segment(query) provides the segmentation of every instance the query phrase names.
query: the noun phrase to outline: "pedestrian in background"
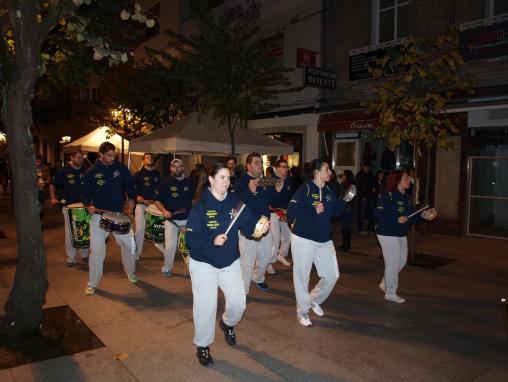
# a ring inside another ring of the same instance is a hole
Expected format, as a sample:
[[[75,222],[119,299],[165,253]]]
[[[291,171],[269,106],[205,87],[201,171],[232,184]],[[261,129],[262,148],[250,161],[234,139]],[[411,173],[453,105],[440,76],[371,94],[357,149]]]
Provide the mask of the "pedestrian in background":
[[[358,205],[357,216],[358,233],[364,235],[368,234],[370,232],[374,232],[374,220],[373,213],[374,207],[375,178],[368,163],[363,163],[362,168],[356,175],[354,182],[357,188],[357,201]],[[368,219],[368,233],[364,230],[363,221],[365,217]]]

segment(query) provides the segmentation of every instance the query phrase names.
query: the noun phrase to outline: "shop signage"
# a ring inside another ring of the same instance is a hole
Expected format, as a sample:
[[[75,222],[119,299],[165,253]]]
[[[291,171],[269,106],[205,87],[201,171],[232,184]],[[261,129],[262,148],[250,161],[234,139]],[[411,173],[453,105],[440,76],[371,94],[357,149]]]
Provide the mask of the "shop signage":
[[[372,77],[369,71],[369,69],[375,65],[375,59],[381,59],[387,55],[391,58],[388,64],[388,71],[395,74],[394,60],[401,55],[401,48],[408,39],[401,39],[399,40],[393,41],[377,45],[350,50],[349,63],[349,80],[352,81],[370,78]]]
[[[315,67],[316,65],[316,58],[317,52],[309,50],[302,48],[297,48],[297,67],[304,68],[304,67],[311,66]]]
[[[473,60],[508,56],[508,16],[494,18],[477,21],[469,23],[461,24],[460,29],[460,51],[465,61],[469,61]]]
[[[337,73],[310,66],[306,66],[304,70],[304,86],[314,87],[318,88],[336,90],[336,74]]]

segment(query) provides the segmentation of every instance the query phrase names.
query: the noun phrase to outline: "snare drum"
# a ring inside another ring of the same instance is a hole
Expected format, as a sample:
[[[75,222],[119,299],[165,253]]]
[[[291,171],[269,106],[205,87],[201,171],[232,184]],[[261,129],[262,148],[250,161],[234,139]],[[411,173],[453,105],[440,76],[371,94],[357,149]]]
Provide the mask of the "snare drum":
[[[189,253],[189,249],[186,244],[185,239],[186,226],[180,226],[178,232],[178,242],[177,240],[178,245],[177,249],[179,253],[185,254]]]
[[[122,213],[119,213],[107,211],[102,214],[100,221],[100,226],[104,231],[111,232],[121,234],[126,234],[130,231],[131,227],[131,222],[130,218],[126,215]]]
[[[155,204],[150,204],[145,211],[145,218],[146,222],[145,229],[145,239],[155,242],[164,242],[165,238],[164,217],[162,213]]]
[[[87,211],[86,207],[81,203],[74,203],[67,206],[67,218],[68,218],[71,235],[71,243],[72,247],[77,248],[89,248],[90,244],[90,216]]]
[[[263,227],[269,220],[269,218],[263,215],[262,215],[260,219],[258,221],[255,227],[254,232],[252,235],[255,239],[260,239],[263,235]]]

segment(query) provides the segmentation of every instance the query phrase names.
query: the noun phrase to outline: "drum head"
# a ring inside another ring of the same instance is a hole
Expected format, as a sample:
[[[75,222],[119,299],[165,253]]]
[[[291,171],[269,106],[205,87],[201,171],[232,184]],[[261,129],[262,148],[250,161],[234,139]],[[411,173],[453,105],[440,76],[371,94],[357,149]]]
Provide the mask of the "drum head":
[[[106,219],[119,224],[130,223],[130,218],[126,215],[122,213],[117,213],[108,211],[103,213],[103,217]]]
[[[163,214],[158,207],[154,204],[150,204],[146,209],[146,211],[153,215],[159,216],[163,216]]]
[[[67,208],[84,208],[84,207],[83,203],[74,203],[67,205]]]

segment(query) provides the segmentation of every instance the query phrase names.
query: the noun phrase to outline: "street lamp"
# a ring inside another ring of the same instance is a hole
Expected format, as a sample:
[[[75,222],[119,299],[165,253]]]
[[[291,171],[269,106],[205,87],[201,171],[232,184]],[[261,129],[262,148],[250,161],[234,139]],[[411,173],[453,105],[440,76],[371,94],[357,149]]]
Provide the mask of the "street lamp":
[[[66,144],[70,142],[71,140],[71,136],[62,136],[60,142],[58,143],[62,144]]]
[[[7,139],[7,137],[5,133],[1,132],[0,133],[0,143],[6,143]]]

